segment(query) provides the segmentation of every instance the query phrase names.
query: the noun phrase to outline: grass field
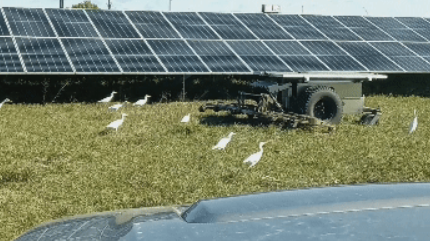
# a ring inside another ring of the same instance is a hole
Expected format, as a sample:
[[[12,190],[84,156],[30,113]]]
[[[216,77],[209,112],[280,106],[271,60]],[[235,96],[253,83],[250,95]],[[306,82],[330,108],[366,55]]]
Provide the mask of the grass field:
[[[128,107],[117,113],[109,113],[106,105],[92,104],[4,105],[0,113],[0,240],[11,240],[32,227],[46,221],[72,215],[128,208],[192,203],[200,199],[265,191],[306,187],[375,182],[413,182],[430,180],[430,99],[418,97],[403,97],[376,96],[366,98],[366,106],[381,107],[383,115],[380,125],[373,128],[357,125],[358,116],[346,116],[335,132],[330,134],[321,131],[283,130],[275,126],[265,126],[251,125],[240,119],[227,118],[214,112],[199,113],[197,109],[201,103],[176,103],[148,105],[142,108]],[[259,141],[267,141],[262,160],[252,169],[241,162],[248,156],[257,151]],[[210,148],[231,131],[237,133],[225,151],[214,151]],[[105,126],[112,121],[120,118],[121,112],[129,114],[119,132],[105,131]],[[413,118],[413,108],[418,109],[419,125],[415,134],[408,135],[408,127]],[[187,112],[192,114],[191,122],[185,125],[178,122]]]

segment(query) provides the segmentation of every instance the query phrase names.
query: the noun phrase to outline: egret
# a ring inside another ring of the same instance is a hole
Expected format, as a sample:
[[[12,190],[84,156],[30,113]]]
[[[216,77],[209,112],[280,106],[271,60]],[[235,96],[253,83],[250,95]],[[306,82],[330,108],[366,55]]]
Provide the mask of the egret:
[[[114,94],[118,93],[117,92],[113,91],[110,96],[103,99],[97,102],[102,103],[106,103],[110,102],[113,98]]]
[[[263,154],[263,145],[267,143],[265,142],[260,142],[259,145],[260,151],[251,155],[246,159],[245,158],[244,163],[249,163],[252,164],[248,167],[252,167],[256,165],[260,160]]]
[[[134,103],[133,106],[144,106],[147,102],[149,97],[152,97],[149,95],[145,95],[145,98],[143,99],[141,99]]]
[[[229,133],[228,137],[224,138],[223,138],[219,141],[217,145],[212,148],[213,150],[215,149],[220,150],[224,150],[229,142],[230,142],[232,137],[232,136],[236,133],[232,132],[230,133]]]
[[[189,114],[185,116],[184,116],[181,121],[181,123],[188,123],[190,120],[190,114]]]
[[[106,127],[108,128],[115,129],[117,132],[117,130],[123,123],[127,114],[124,114],[123,112],[122,117],[122,118],[111,123]]]
[[[125,104],[129,102],[125,101],[124,103],[120,104],[116,104],[108,108],[110,111],[117,111],[117,110],[125,105],[127,105]]]
[[[409,132],[409,134],[411,134],[417,129],[418,123],[418,118],[416,110],[414,110],[414,116],[415,116],[413,120],[410,125]]]
[[[1,102],[0,105],[0,109],[2,107],[4,103],[9,102],[13,102],[9,99],[7,98]]]

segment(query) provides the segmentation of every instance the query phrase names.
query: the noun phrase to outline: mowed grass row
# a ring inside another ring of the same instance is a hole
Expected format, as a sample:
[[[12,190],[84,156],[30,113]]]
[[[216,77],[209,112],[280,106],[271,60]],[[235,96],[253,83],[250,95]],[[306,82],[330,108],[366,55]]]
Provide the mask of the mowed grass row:
[[[176,103],[148,105],[141,108],[131,106],[114,113],[108,112],[107,107],[111,105],[93,104],[4,105],[0,113],[0,240],[10,240],[40,223],[66,216],[119,209],[192,203],[200,199],[293,188],[376,182],[413,182],[430,180],[430,99],[417,97],[401,97],[375,96],[366,98],[366,106],[379,107],[383,110],[383,117],[379,126],[369,127],[357,125],[358,116],[346,116],[335,132],[330,134],[320,131],[284,130],[274,126],[253,126],[240,119],[236,123],[223,113],[199,113],[198,108],[202,103]],[[242,163],[244,159],[258,150],[259,141],[267,141],[262,159],[253,169]],[[237,132],[225,151],[215,151],[210,149],[231,131]],[[128,117],[117,133],[105,130],[106,125],[121,117],[121,113],[127,113]],[[419,125],[415,134],[408,135],[409,125],[413,118],[413,109],[418,109]],[[191,112],[191,122],[187,124],[180,123],[181,117]]]

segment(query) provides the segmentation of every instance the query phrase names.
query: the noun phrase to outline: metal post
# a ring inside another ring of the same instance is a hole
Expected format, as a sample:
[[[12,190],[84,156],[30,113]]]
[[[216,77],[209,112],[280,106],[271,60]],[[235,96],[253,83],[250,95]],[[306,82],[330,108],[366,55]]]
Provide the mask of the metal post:
[[[63,8],[64,8],[64,0],[60,0],[59,4],[60,6],[58,7]]]
[[[185,99],[185,75],[183,75],[183,89],[182,93],[183,92],[182,100],[184,103]]]
[[[108,0],[108,9],[111,10],[111,7],[112,5],[110,0]]]
[[[169,0],[169,11],[171,11],[171,6],[172,0]]]

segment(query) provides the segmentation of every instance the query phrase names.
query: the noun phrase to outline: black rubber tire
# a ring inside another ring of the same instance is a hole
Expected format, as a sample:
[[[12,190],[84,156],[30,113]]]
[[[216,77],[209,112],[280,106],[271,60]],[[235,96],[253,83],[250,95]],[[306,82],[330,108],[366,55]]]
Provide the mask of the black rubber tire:
[[[341,122],[343,114],[343,105],[342,101],[336,92],[332,89],[326,86],[313,86],[307,88],[304,92],[299,95],[298,101],[299,113],[308,115],[314,117],[318,118],[332,124],[338,124]]]

